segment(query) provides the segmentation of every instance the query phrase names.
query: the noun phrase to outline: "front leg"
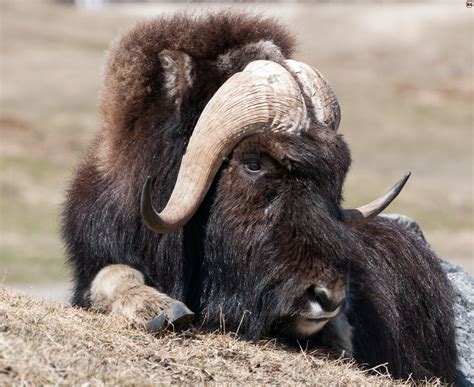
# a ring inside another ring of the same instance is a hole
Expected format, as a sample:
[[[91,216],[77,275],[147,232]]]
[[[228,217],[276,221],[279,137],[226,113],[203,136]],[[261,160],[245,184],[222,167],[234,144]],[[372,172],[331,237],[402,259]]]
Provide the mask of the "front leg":
[[[145,285],[144,277],[141,272],[126,265],[120,264],[105,266],[96,276],[91,285],[90,292],[91,308],[102,312],[116,314],[126,318],[135,325],[142,326],[153,333],[171,324],[176,329],[180,329],[190,324],[195,314],[189,310],[185,304],[172,298],[150,286]]]

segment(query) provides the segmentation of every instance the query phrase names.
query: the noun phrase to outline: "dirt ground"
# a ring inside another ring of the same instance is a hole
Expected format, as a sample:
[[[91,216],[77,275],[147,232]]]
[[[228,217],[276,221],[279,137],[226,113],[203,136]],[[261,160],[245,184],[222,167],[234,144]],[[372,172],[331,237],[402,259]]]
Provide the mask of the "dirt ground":
[[[359,205],[376,197],[409,169],[413,172],[410,183],[389,211],[404,213],[418,220],[432,245],[447,259],[460,264],[473,274],[473,107],[473,13],[455,2],[436,3],[371,4],[261,5],[239,4],[237,8],[277,16],[287,23],[300,41],[296,57],[318,67],[331,82],[341,102],[343,118],[340,129],[351,146],[354,162],[345,187],[346,205]],[[68,180],[85,151],[97,126],[97,98],[105,50],[118,33],[140,18],[170,12],[182,7],[206,13],[219,5],[115,6],[96,11],[82,11],[51,1],[26,2],[7,0],[1,2],[0,199],[0,279],[2,283],[24,286],[41,283],[65,283],[68,277],[58,230],[60,206]]]
[[[304,349],[289,348],[272,340],[264,340],[254,343],[237,340],[235,334],[227,332],[206,333],[196,329],[177,334],[170,332],[157,337],[127,326],[116,318],[87,312],[61,304],[35,300],[0,288],[0,385],[80,385],[85,384],[93,386],[114,385],[147,385],[212,383],[292,385],[309,384],[319,386],[338,385],[375,386],[399,386],[411,384],[392,380],[385,376],[372,376],[343,359],[329,359],[326,355]],[[439,386],[436,380],[426,385]],[[383,367],[379,367],[376,372],[383,373]]]

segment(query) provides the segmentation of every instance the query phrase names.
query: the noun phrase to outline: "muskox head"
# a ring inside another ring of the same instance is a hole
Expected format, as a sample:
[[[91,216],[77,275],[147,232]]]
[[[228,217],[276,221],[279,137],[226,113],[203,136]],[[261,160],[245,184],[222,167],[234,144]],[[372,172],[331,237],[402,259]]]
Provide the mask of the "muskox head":
[[[207,194],[209,210],[204,234],[203,287],[200,291],[201,306],[211,320],[223,312],[228,325],[236,326],[242,323],[241,332],[252,338],[273,330],[279,334],[299,338],[312,336],[345,309],[350,259],[352,249],[350,228],[368,222],[387,206],[401,190],[407,179],[408,174],[383,197],[359,209],[341,209],[341,188],[350,164],[349,150],[341,136],[337,134],[340,117],[339,104],[331,88],[318,71],[301,62],[287,60],[280,64],[265,60],[257,60],[247,65],[244,70],[233,75],[222,85],[207,104],[196,125],[181,164],[176,184],[166,207],[159,214],[152,206],[150,178],[144,185],[141,202],[142,214],[145,224],[156,233],[169,233],[185,225],[195,213]],[[251,312],[242,322],[245,311]]]

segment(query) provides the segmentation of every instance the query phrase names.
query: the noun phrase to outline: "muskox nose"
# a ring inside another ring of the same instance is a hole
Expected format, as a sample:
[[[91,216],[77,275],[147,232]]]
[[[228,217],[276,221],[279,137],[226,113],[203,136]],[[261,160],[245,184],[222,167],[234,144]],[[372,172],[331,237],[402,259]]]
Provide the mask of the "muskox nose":
[[[308,294],[310,301],[317,302],[325,312],[333,312],[345,303],[345,289],[342,287],[338,289],[329,289],[322,287],[311,286],[308,290]]]

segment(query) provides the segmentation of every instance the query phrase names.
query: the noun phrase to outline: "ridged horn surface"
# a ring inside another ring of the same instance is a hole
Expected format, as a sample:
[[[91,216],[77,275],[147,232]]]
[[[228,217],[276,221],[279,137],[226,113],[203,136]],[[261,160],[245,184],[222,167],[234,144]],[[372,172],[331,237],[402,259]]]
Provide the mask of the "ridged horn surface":
[[[291,60],[284,61],[292,73],[298,80],[301,84],[302,90],[311,101],[313,106],[312,117],[319,126],[330,128],[337,131],[340,122],[341,116],[340,106],[336,96],[329,83],[318,70],[302,62]]]
[[[205,107],[195,127],[182,160],[176,183],[166,207],[159,213],[153,208],[151,196],[151,182],[148,178],[142,191],[141,204],[141,212],[145,224],[156,233],[168,233],[182,227],[193,215],[204,198],[223,160],[242,139],[250,135],[265,131],[297,133],[308,128],[307,109],[299,87],[290,73],[280,65],[274,62],[261,60],[252,62],[241,72],[234,74],[220,87]]]

